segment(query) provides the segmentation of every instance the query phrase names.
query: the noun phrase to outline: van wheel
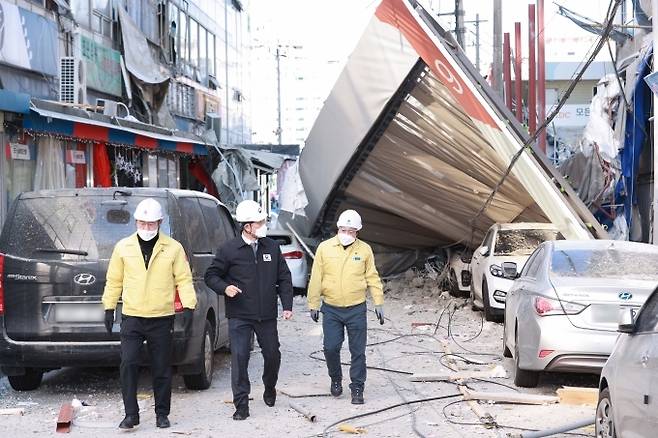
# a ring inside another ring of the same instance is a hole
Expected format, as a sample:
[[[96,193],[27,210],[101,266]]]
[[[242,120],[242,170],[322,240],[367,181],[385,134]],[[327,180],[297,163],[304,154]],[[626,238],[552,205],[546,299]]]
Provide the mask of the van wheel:
[[[514,382],[516,386],[527,388],[533,388],[537,386],[539,378],[539,372],[530,370],[526,370],[520,369],[519,350],[519,344],[518,331],[515,336],[515,346],[514,351],[515,371]]]
[[[214,358],[214,334],[211,323],[206,320],[200,358],[201,362],[200,367],[201,371],[199,374],[185,375],[183,377],[185,385],[188,389],[199,390],[203,390],[208,389],[211,385],[213,376]]]
[[[43,375],[43,371],[33,368],[25,368],[25,375],[13,376],[8,376],[9,383],[14,390],[19,391],[31,391],[37,389],[41,384]]]

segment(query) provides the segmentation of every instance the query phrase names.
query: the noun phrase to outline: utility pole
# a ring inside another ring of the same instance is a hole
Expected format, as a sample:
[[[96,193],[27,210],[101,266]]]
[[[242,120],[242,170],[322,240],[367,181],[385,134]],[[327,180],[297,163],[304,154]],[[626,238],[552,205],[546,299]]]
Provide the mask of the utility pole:
[[[651,223],[651,240],[654,245],[658,245],[658,227],[656,223],[658,220],[658,155],[656,152],[656,144],[658,144],[658,123],[656,123],[656,105],[658,105],[658,100],[656,97],[656,93],[651,93],[653,101],[653,118],[651,121],[653,132],[653,207],[653,217]],[[651,24],[653,27],[653,46],[658,48],[658,26],[655,21],[652,20]],[[658,11],[658,0],[651,0],[651,7],[655,18],[656,15],[656,11]],[[652,70],[655,73],[658,69],[658,62],[654,62]]]
[[[455,33],[459,44],[464,51],[465,49],[465,34],[464,19],[463,0],[455,0],[455,12],[454,10],[455,18]]]
[[[281,85],[280,62],[280,48],[277,44],[276,53],[276,58],[277,80],[277,109],[278,125],[277,129],[278,143],[280,146],[282,143],[282,121],[281,98]]]
[[[476,20],[472,21],[464,21],[464,23],[474,23],[475,25],[476,45],[475,43],[476,51],[476,66],[479,73],[480,69],[480,23],[484,23],[489,20],[480,20],[479,15],[480,14],[476,14]]]
[[[493,76],[491,81],[494,89],[498,92],[501,97],[503,96],[503,82],[502,75],[503,77],[502,60],[502,47],[503,43],[502,38],[502,0],[494,0],[493,23],[493,66],[492,70]]]

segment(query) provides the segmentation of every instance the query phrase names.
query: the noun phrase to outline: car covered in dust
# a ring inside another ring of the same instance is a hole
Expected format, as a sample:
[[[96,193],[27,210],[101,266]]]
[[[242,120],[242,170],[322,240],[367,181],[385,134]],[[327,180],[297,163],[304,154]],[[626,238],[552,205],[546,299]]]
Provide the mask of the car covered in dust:
[[[503,352],[506,357],[513,357],[515,365],[515,384],[524,387],[533,387],[537,385],[540,373],[544,371],[591,373],[599,373],[612,351],[618,336],[619,313],[639,310],[658,283],[658,247],[642,243],[606,240],[562,241],[543,242],[531,256],[507,295],[503,340]],[[507,271],[516,270],[506,265]]]
[[[203,277],[217,247],[236,236],[235,225],[226,207],[213,197],[196,191],[153,188],[98,188],[94,189],[66,189],[21,193],[13,203],[0,237],[0,366],[15,390],[33,390],[39,386],[45,371],[67,366],[96,367],[118,366],[120,361],[120,345],[121,301],[116,310],[117,320],[110,334],[104,328],[104,311],[101,301],[110,257],[117,241],[136,232],[132,214],[139,202],[146,198],[155,198],[162,206],[165,213],[160,230],[182,243],[190,262],[197,299],[191,333],[187,336],[183,329],[182,315],[183,307],[176,293],[174,305],[176,313],[173,336],[172,361],[189,389],[207,389],[213,379],[213,351],[228,344],[228,321],[225,317],[224,300],[206,286]],[[146,363],[146,348],[142,349],[142,362]]]
[[[536,248],[544,241],[564,238],[554,225],[545,223],[523,223],[503,224],[499,223],[491,226],[484,238],[482,243],[474,252],[470,263],[471,277],[470,294],[471,304],[474,309],[482,309],[485,317],[488,321],[500,319],[503,315],[507,293],[515,278],[505,275],[503,268],[503,263],[515,263],[520,269]]]
[[[597,437],[619,438],[640,438],[654,436],[658,416],[653,401],[658,399],[658,306],[658,290],[656,288],[639,312],[630,309],[620,315],[618,330],[620,335],[611,354],[602,371],[600,381],[595,426]]]

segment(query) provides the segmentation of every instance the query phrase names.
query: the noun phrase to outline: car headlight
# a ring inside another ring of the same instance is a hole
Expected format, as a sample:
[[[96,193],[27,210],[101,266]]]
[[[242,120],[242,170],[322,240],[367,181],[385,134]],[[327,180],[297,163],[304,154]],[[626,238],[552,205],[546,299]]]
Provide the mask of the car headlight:
[[[503,269],[500,266],[493,264],[491,265],[490,266],[490,272],[493,276],[502,278],[504,277],[504,273]]]

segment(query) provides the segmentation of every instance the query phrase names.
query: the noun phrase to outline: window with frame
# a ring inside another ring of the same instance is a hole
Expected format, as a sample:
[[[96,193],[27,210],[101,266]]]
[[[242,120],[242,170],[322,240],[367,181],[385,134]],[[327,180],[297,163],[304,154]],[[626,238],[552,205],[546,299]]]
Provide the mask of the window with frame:
[[[636,331],[641,333],[656,332],[658,331],[658,293],[653,293],[646,302],[641,312],[637,318],[636,325]]]
[[[189,57],[188,42],[189,44],[188,35],[188,17],[183,10],[179,10],[179,15],[177,31],[178,37],[178,58],[182,61],[188,61]]]
[[[188,239],[193,254],[211,254],[213,250],[210,246],[211,242],[208,238],[208,233],[206,229],[201,208],[196,197],[185,197],[177,199],[181,210],[184,216],[183,221],[186,228]]]
[[[208,238],[214,251],[220,247],[226,241],[233,237],[231,234],[227,234],[227,230],[226,230],[219,212],[221,207],[218,203],[210,199],[202,198],[198,199],[202,211],[208,233]]]
[[[540,248],[533,253],[526,263],[523,270],[525,273],[521,272],[523,276],[527,276],[532,278],[536,278],[540,270],[543,257],[544,249]]]
[[[112,0],[92,0],[92,8],[91,27],[93,31],[111,38],[112,18]]]
[[[189,19],[189,35],[190,45],[189,60],[192,65],[199,68],[199,24],[193,19]]]

